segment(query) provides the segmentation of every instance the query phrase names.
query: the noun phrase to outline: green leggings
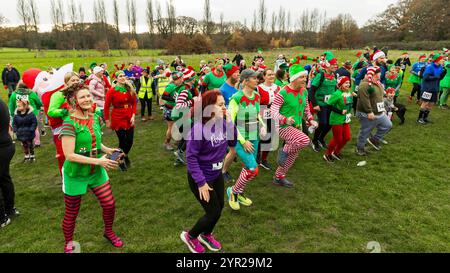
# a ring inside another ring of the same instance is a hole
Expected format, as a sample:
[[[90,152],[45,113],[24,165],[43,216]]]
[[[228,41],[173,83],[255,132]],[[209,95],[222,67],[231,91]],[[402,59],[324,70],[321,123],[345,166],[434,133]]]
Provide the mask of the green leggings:
[[[443,91],[440,98],[440,102],[439,104],[440,106],[447,105],[448,95],[449,97],[450,88],[443,88]]]

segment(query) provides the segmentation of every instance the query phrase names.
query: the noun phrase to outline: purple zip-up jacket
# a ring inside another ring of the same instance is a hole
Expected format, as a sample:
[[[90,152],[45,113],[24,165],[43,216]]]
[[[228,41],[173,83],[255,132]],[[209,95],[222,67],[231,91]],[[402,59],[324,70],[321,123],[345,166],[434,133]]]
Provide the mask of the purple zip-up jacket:
[[[221,173],[224,158],[227,152],[227,147],[235,147],[237,143],[237,132],[236,128],[232,122],[226,123],[224,119],[222,122],[216,124],[222,124],[222,128],[216,128],[216,125],[208,126],[208,123],[204,124],[200,122],[195,122],[188,136],[186,152],[187,164],[188,172],[197,183],[198,187],[202,187],[206,183],[215,180]]]
[[[142,76],[143,68],[139,66],[135,66],[137,65],[133,66],[132,70],[135,78],[138,79],[140,79]]]

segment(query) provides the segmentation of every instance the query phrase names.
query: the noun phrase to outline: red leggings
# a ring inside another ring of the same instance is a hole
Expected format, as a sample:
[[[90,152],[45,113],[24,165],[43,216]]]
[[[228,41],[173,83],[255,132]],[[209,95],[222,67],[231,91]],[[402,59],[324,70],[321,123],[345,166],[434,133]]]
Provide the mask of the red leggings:
[[[329,144],[328,149],[326,153],[327,155],[331,155],[334,151],[335,154],[340,154],[343,148],[351,138],[351,134],[350,127],[348,123],[344,123],[346,124],[338,125],[334,125],[332,126],[333,138]]]
[[[62,142],[58,135],[53,135],[53,139],[55,144],[56,150],[56,156],[55,156],[58,162],[58,165],[61,176],[62,176],[61,170],[65,161],[65,157],[64,154],[62,147]]]

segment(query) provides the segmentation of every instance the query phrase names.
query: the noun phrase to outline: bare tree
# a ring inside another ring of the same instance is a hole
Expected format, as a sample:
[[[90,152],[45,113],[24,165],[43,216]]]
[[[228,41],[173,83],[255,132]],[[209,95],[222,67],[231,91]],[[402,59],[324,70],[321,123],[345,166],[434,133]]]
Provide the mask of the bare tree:
[[[129,29],[129,33],[131,34],[132,30],[131,15],[131,7],[130,0],[127,0],[126,3],[127,21]]]
[[[212,19],[211,13],[210,0],[205,0],[204,4],[204,8],[203,25],[203,33],[206,35],[210,35],[212,31],[211,29]]]
[[[8,21],[6,17],[1,14],[0,15],[0,27],[5,23]]]
[[[257,16],[257,12],[258,11],[254,10],[252,23],[251,27],[251,31],[256,31],[257,29],[257,24],[258,20]]]
[[[77,7],[74,1],[75,0],[70,0],[68,6],[68,12],[71,26],[70,33],[71,33],[71,37],[72,49],[75,49],[76,47],[76,41],[77,31],[76,27],[77,27],[78,16],[77,12],[78,13]]]
[[[285,11],[283,7],[280,7],[278,17],[278,28],[282,36],[285,32],[286,28],[286,15]]]
[[[120,36],[119,17],[119,9],[117,0],[114,0],[113,3],[113,18],[116,34],[115,43],[115,47],[118,48],[120,47]]]
[[[277,21],[277,16],[275,12],[273,12],[272,15],[271,27],[271,31],[272,35],[274,35],[276,31]]]
[[[154,17],[153,8],[153,4],[152,0],[147,0],[147,8],[146,13],[147,19],[147,23],[149,31],[149,33],[151,36],[154,32]]]
[[[31,25],[33,29],[33,30],[37,35],[39,28],[38,30],[39,20],[39,12],[37,8],[36,1],[34,0],[28,0],[29,9],[29,13]]]
[[[24,0],[18,0],[17,5],[17,11],[20,18],[23,24],[24,33],[24,37],[25,47],[29,48],[29,37],[28,33],[31,22],[29,7],[26,1]]]
[[[168,21],[169,33],[170,35],[174,35],[176,32],[177,24],[176,17],[176,13],[175,8],[173,4],[173,0],[168,0],[170,1],[166,2],[167,6],[167,17]]]
[[[292,21],[291,20],[291,12],[289,9],[287,17],[287,29],[286,27],[287,32],[290,32],[291,28]]]
[[[225,28],[224,15],[222,11],[220,14],[220,34],[222,34],[222,36],[225,32]]]
[[[130,20],[131,18],[132,33],[133,37],[136,37],[137,29],[137,11],[136,2],[135,0],[131,0],[130,10],[131,14]]]
[[[267,19],[267,9],[265,5],[265,0],[260,0],[258,15],[259,15],[258,19],[259,27],[260,31],[264,32],[265,30]]]
[[[162,17],[162,10],[159,1],[157,2],[156,3],[156,20],[157,24],[156,24],[159,35],[160,33],[163,37],[167,37],[168,35],[168,21],[167,19]]]
[[[58,3],[58,16],[59,24],[61,25],[63,33],[65,30],[65,24],[66,20],[65,16],[64,3],[62,0],[59,0]]]

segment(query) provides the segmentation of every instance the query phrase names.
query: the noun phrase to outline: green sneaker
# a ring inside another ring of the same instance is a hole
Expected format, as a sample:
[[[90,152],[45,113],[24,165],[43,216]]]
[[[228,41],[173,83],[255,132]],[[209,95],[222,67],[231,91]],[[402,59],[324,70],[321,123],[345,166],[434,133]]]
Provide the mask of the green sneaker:
[[[240,207],[238,199],[238,194],[233,193],[232,188],[233,187],[229,187],[227,188],[228,202],[231,208],[232,209],[238,211],[236,210],[240,210]]]
[[[252,201],[248,198],[246,197],[242,194],[238,194],[238,198],[237,198],[239,203],[245,206],[250,206],[252,205]]]

